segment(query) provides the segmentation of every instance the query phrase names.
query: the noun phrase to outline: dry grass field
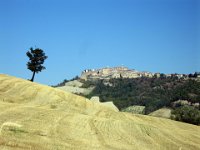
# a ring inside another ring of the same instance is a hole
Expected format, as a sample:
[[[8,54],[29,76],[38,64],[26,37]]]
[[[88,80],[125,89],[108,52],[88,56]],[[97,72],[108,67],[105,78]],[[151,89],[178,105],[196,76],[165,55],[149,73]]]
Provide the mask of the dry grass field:
[[[174,121],[167,119],[141,115],[136,115],[123,112],[117,112],[117,110],[100,103],[94,102],[82,97],[53,88],[10,76],[0,74],[0,150],[200,150],[200,127],[193,125]]]
[[[169,119],[171,115],[171,109],[167,108],[162,108],[160,109],[155,111],[149,114],[151,116],[159,117],[168,118]]]

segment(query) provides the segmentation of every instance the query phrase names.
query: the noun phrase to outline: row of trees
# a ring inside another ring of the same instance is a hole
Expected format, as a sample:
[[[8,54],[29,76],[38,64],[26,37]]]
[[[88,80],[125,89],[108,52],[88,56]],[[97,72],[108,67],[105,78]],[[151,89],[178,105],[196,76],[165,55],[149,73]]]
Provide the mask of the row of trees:
[[[100,97],[101,101],[113,101],[114,103],[120,110],[133,105],[141,105],[146,107],[145,112],[147,114],[160,108],[165,106],[170,107],[171,103],[178,100],[187,100],[192,103],[200,103],[200,83],[194,80],[188,80],[169,78],[161,79],[163,78],[145,78],[128,79],[111,79],[108,81],[103,80],[93,81],[85,81],[83,86],[86,87],[95,85],[95,89],[86,97],[91,97],[95,95]]]

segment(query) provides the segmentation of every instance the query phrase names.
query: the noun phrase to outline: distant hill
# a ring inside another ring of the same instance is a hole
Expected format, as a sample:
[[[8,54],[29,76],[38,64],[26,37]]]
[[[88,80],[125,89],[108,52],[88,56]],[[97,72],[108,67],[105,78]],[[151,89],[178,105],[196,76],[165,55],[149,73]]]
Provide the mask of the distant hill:
[[[156,111],[158,110],[167,107],[171,109],[171,113],[167,113],[173,115],[166,118],[169,118],[194,124],[200,124],[200,73],[196,72],[192,74],[166,74],[160,73],[142,72],[132,69],[125,67],[111,67],[113,68],[105,67],[107,68],[93,69],[88,69],[84,70],[79,78],[78,76],[73,79],[69,81],[65,80],[62,83],[58,84],[57,88],[80,95],[90,98],[94,96],[99,96],[101,102],[113,101],[120,111],[138,112],[132,108],[136,105],[139,107],[144,107],[144,114],[149,114],[153,112],[157,112],[155,116],[163,116],[161,115],[157,115],[163,111]],[[184,116],[180,115],[183,111],[187,113]],[[187,105],[191,107],[185,108],[184,106]],[[183,104],[179,102],[187,102]],[[189,118],[193,119],[188,119],[190,115],[193,115]],[[78,83],[80,85],[75,85]],[[187,118],[183,117],[187,116]]]
[[[198,150],[200,147],[200,127],[167,119],[141,115],[134,115],[127,113],[118,112],[110,106],[109,107],[96,101],[91,101],[83,97],[72,94],[61,90],[31,82],[29,81],[1,74],[0,77],[0,149],[13,150],[57,150],[55,149],[64,150],[117,150],[121,149],[126,150],[139,150],[143,149],[154,150],[189,150]]]
[[[188,79],[172,77],[159,78],[155,77],[151,78],[147,77],[140,78],[132,78],[134,79],[127,78],[123,78],[115,79],[115,78],[107,80],[102,79],[96,80],[91,80],[83,81],[83,88],[90,87],[90,86],[95,87],[93,91],[89,94],[85,96],[89,98],[93,96],[99,96],[101,101],[104,102],[109,101],[113,101],[116,106],[121,110],[123,110],[134,105],[145,106],[145,114],[149,114],[161,108],[165,107],[172,108],[172,113],[174,112],[178,115],[177,113],[181,113],[181,111],[173,111],[179,108],[179,106],[181,110],[184,105],[192,106],[187,109],[188,113],[192,113],[191,116],[192,120],[184,119],[180,116],[178,120],[183,121],[190,123],[196,124],[200,124],[200,82],[195,79]]]
[[[80,95],[87,95],[91,93],[94,88],[94,87],[85,88],[81,86],[83,86],[83,83],[77,80],[72,80],[74,81],[69,81],[65,83],[65,84],[61,86],[57,86],[56,88],[61,89],[61,90],[69,92]]]

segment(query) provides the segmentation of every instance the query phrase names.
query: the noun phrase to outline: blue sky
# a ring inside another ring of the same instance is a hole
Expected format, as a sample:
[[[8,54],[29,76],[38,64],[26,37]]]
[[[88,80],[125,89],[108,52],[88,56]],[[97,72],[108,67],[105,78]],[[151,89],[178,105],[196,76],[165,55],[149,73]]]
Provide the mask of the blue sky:
[[[27,79],[31,77],[32,73],[25,67],[28,60],[26,53],[30,47],[38,47],[44,50],[48,58],[45,63],[47,69],[36,75],[35,80],[37,82],[50,85],[56,84],[64,79],[70,79],[75,76],[80,74],[82,70],[87,69],[99,68],[109,66],[119,66],[123,65],[135,70],[144,71],[170,73],[189,73],[200,70],[200,0],[0,0],[0,73],[3,73]]]

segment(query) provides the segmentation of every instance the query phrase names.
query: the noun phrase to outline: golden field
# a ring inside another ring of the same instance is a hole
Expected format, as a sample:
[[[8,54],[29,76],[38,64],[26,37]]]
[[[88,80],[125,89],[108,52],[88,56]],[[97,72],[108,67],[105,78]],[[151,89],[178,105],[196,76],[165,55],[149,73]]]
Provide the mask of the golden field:
[[[200,150],[200,126],[193,125],[174,121],[167,119],[141,115],[131,114],[123,112],[118,112],[115,108],[110,105],[104,104],[89,100],[85,98],[50,87],[42,85],[25,80],[1,74],[0,77],[0,150]]]

